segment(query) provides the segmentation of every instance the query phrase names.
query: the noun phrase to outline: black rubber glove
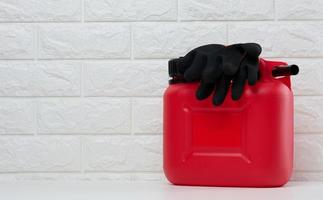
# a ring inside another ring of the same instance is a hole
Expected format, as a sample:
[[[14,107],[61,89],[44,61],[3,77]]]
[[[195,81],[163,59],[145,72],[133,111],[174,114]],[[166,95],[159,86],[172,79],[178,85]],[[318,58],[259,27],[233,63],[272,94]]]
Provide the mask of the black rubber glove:
[[[261,49],[260,45],[253,43],[247,43],[245,44],[236,44],[228,46],[222,49],[212,56],[212,59],[215,59],[215,64],[211,65],[207,65],[203,71],[200,85],[196,93],[196,97],[201,100],[206,98],[210,95],[215,91],[213,97],[213,104],[218,105],[222,104],[224,100],[232,81],[232,93],[231,95],[233,100],[237,100],[241,97],[245,83],[247,78],[249,85],[254,85],[258,79],[259,63],[258,64],[259,58],[257,57],[261,54]]]
[[[217,44],[212,44],[199,47],[191,51],[186,55],[175,60],[177,66],[179,70],[179,73],[184,75],[184,78],[187,82],[200,81],[200,85],[196,93],[196,97],[200,100],[204,99],[211,95],[214,91],[213,102],[214,105],[220,105],[224,100],[231,83],[232,81],[232,97],[234,100],[238,100],[242,94],[246,78],[250,85],[254,85],[258,78],[258,57],[261,52],[261,46],[255,43],[247,43],[245,44],[236,44],[225,47],[225,46]]]

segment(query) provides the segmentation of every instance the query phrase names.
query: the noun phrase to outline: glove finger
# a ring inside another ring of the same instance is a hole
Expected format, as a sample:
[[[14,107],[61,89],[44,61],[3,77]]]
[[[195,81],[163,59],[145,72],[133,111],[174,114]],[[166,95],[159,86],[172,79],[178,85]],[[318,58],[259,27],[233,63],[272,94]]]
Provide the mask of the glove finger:
[[[207,55],[208,54],[210,54],[210,52],[218,52],[220,50],[224,49],[225,47],[224,45],[218,44],[209,44],[207,45],[201,46],[195,49],[196,52]]]
[[[216,44],[207,44],[209,45],[204,45],[196,48],[192,50],[183,57],[178,58],[177,65],[181,74],[184,74],[186,70],[190,68],[193,61],[195,57],[195,55],[199,54],[206,55],[211,53],[209,52],[216,52],[220,50],[225,48],[225,46],[224,45]]]
[[[244,53],[239,43],[235,45],[232,45],[227,47],[223,52],[222,56],[223,58],[223,68],[225,75],[230,76],[232,76],[237,73],[237,72],[239,68],[240,64],[244,57]]]
[[[254,58],[259,56],[260,55],[262,51],[262,47],[259,44],[255,43],[244,43],[246,44],[242,44],[242,48],[247,52],[248,56],[250,56]]]
[[[257,61],[252,63],[252,65],[250,62],[247,66],[248,76],[248,84],[251,85],[255,85],[255,84],[258,79],[258,75],[259,67],[258,58]]]
[[[202,100],[205,99],[211,95],[214,90],[215,84],[216,83],[207,83],[201,82],[196,92],[196,97],[198,100]]]
[[[229,77],[224,75],[223,75],[216,86],[215,91],[215,93],[213,97],[213,103],[214,105],[218,105],[222,104],[224,100],[230,86],[230,81],[231,81]]]
[[[197,99],[202,100],[206,98],[211,95],[214,90],[216,82],[216,81],[222,74],[222,70],[219,69],[221,65],[222,61],[220,57],[209,56],[207,62],[205,69],[203,72],[200,85],[196,92],[196,95]]]
[[[207,83],[215,83],[217,79],[219,79],[222,74],[223,73],[221,67],[222,69],[222,58],[218,56],[217,57],[211,56],[209,56],[207,60],[206,66],[205,69],[202,74],[202,81],[203,81]]]
[[[188,81],[195,81],[200,79],[204,68],[206,63],[206,56],[200,54],[196,54],[192,63],[188,69],[186,70],[184,74],[184,78]]]
[[[239,69],[239,73],[238,74],[233,81],[232,86],[232,92],[231,96],[233,100],[239,100],[243,92],[244,87],[246,79],[247,79],[247,69],[245,65],[244,65]]]

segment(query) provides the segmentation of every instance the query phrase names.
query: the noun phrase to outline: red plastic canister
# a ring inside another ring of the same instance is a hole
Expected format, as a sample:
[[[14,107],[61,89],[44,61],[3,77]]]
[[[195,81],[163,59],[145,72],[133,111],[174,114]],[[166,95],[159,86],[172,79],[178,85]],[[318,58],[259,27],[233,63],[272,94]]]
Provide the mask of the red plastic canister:
[[[164,108],[163,112],[164,129],[163,140],[164,172],[168,180],[173,184],[186,185],[227,186],[270,187],[282,186],[288,181],[292,173],[293,159],[293,95],[289,76],[277,78],[272,76],[273,67],[287,64],[286,63],[260,59],[260,66],[261,78],[254,87],[246,84],[243,95],[239,101],[233,101],[228,95],[222,105],[215,107],[212,103],[212,97],[199,102],[194,96],[199,83],[178,83],[169,85],[164,94]]]

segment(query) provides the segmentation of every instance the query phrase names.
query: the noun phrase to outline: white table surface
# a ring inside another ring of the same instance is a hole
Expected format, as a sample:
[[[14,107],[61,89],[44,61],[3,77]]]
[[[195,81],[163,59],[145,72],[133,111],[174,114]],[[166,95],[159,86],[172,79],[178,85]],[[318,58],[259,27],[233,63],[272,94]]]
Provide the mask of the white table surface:
[[[239,188],[217,187],[200,187],[174,186],[164,182],[107,182],[109,181],[93,182],[88,181],[80,182],[62,182],[54,181],[50,182],[32,181],[21,181],[17,182],[0,182],[0,199],[3,200],[51,200],[55,199],[64,200],[92,200],[105,199],[114,200],[119,199],[126,200],[143,200],[147,199],[152,200],[201,200],[205,199],[220,200],[268,200],[317,200],[323,200],[323,182],[291,182],[280,188]]]

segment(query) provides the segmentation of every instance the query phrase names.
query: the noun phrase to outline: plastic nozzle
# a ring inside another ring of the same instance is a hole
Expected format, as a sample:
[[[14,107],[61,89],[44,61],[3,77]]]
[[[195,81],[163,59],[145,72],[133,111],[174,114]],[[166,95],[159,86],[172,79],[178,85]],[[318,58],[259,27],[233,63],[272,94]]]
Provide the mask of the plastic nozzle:
[[[274,69],[272,71],[272,75],[273,77],[286,76],[297,75],[299,72],[299,68],[298,66],[293,64],[293,65],[282,66],[278,66],[274,67]]]

